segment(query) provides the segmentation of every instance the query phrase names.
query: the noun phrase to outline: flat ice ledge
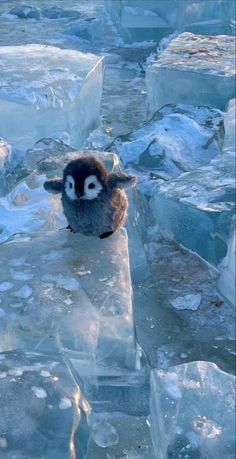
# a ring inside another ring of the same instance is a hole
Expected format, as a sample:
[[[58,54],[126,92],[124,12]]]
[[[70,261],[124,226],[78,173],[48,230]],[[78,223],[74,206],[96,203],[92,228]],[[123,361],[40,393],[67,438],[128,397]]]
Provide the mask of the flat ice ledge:
[[[81,146],[92,130],[98,126],[100,117],[100,106],[103,78],[103,57],[68,49],[61,49],[51,46],[31,44],[22,46],[9,46],[0,48],[0,71],[1,75],[0,88],[0,135],[5,138],[8,142],[21,148],[28,148],[39,138],[52,136],[57,131],[65,131],[69,133],[73,145],[77,148]]]
[[[35,349],[50,352],[60,349],[76,359],[92,363],[89,371],[94,372],[96,366],[111,369],[136,370],[136,348],[133,324],[132,299],[132,292],[129,268],[128,244],[126,230],[121,230],[106,241],[73,234],[66,230],[56,232],[28,234],[16,237],[1,246],[0,275],[0,352],[19,348],[27,350]]]
[[[221,109],[225,109],[228,100],[234,97],[235,83],[235,37],[227,35],[210,36],[198,35],[185,32],[174,39],[162,53],[157,61],[152,65],[148,67],[146,75],[147,89],[147,99],[150,112],[154,112],[167,104],[187,104],[209,106]]]

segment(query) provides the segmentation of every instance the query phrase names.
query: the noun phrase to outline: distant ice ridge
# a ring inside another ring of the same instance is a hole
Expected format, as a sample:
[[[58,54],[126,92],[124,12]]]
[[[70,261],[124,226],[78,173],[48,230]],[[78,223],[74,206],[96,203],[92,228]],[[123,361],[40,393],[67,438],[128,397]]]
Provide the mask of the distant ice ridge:
[[[81,392],[79,384],[75,380],[63,359],[58,354],[54,358],[35,352],[26,352],[16,351],[0,354],[0,408],[1,412],[0,425],[0,453],[1,459],[40,456],[46,459],[58,458],[63,459],[85,459],[88,447],[89,438],[91,433],[90,420],[91,407]]]
[[[198,361],[172,367],[167,370],[153,370],[151,378],[151,403],[150,401],[152,435],[156,457],[162,459],[184,457],[219,459],[226,458],[233,459],[235,451],[235,418],[234,414],[235,404],[235,377],[221,371],[214,363]]]
[[[222,110],[226,110],[226,105],[230,99],[234,97],[235,87],[235,39],[233,36],[221,35],[215,36],[197,35],[186,32],[174,38],[158,58],[156,62],[147,68],[146,78],[147,88],[147,100],[150,113],[152,114],[157,110],[167,104],[184,104],[201,105],[218,108]]]
[[[77,148],[81,146],[92,130],[98,126],[100,118],[100,106],[103,77],[103,58],[89,53],[85,54],[77,51],[42,45],[26,45],[22,46],[0,47],[0,70],[1,74],[0,91],[0,135],[13,145],[24,149],[30,147],[38,138],[50,136],[55,131],[67,131],[71,138],[71,143]]]
[[[232,29],[234,18],[234,0],[207,0],[207,2],[200,0],[144,0],[110,0],[106,0],[106,6],[112,17],[114,23],[120,32],[125,41],[129,42],[136,41],[142,41],[153,38],[159,41],[164,36],[177,30],[182,32],[186,31],[205,34],[227,34],[232,33]]]

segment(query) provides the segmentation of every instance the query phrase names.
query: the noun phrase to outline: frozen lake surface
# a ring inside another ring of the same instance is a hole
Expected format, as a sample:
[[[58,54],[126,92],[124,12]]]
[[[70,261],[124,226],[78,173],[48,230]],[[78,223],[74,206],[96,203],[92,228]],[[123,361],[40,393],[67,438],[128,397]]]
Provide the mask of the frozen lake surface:
[[[88,0],[1,0],[0,5],[0,396],[0,458],[5,459],[220,459],[234,458],[235,291],[235,51],[234,47],[235,9],[233,0]],[[72,158],[92,154],[101,159],[109,171],[124,170],[139,177],[137,187],[128,191],[129,208],[126,226],[104,241],[69,232],[58,194],[48,194],[42,185],[46,179],[61,178],[65,167]]]

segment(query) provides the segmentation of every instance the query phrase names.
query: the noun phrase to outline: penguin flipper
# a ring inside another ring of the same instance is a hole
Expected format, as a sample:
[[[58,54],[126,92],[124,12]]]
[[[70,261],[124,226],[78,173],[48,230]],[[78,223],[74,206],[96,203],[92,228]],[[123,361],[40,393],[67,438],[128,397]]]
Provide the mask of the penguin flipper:
[[[137,182],[137,178],[134,176],[126,174],[122,172],[112,172],[108,174],[108,180],[107,184],[110,189],[119,188],[126,188],[130,187],[135,186]]]
[[[55,194],[62,193],[63,189],[63,180],[61,179],[50,179],[52,180],[47,180],[43,185],[45,190],[50,193]]]
[[[113,231],[108,231],[110,232],[106,232],[102,234],[98,237],[100,237],[100,239],[104,239],[109,237],[110,236],[115,232]]]

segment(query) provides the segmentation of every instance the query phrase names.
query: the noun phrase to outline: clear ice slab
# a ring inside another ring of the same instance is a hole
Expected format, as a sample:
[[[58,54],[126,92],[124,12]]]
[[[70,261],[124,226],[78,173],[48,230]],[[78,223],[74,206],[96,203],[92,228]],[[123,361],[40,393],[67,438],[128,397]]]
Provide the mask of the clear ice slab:
[[[150,403],[152,436],[156,457],[163,459],[187,458],[200,459],[220,459],[224,458],[231,459],[235,458],[235,380],[234,376],[224,373],[214,363],[198,361],[173,367],[167,370],[153,370],[151,378],[151,399]]]
[[[26,45],[22,46],[9,46],[0,48],[0,70],[1,74],[0,91],[0,134],[9,143],[22,149],[28,148],[40,138],[53,136],[55,132],[65,131],[69,134],[72,146],[80,147],[93,129],[99,125],[100,115],[100,107],[103,78],[103,58],[92,54],[71,50],[42,45]]]
[[[234,97],[235,85],[235,64],[234,59],[235,52],[234,37],[227,35],[210,36],[202,35],[196,35],[186,32],[173,39],[167,47],[161,54],[155,63],[149,66],[146,73],[147,95],[147,102],[150,113],[154,112],[167,104],[185,104],[200,105],[217,108],[224,110],[228,101]]]
[[[53,357],[31,352],[14,351],[6,353],[0,353],[0,407],[1,411],[0,426],[0,451],[1,459],[8,459],[13,458],[19,459],[29,457],[33,459],[40,457],[47,459],[85,459],[88,447],[89,438],[91,434],[90,419],[90,407],[69,369],[59,355]]]
[[[1,246],[0,275],[0,294],[1,308],[0,331],[1,338],[0,351],[4,351],[22,348],[29,350],[36,349],[51,352],[56,348],[73,355],[73,358],[91,363],[90,371],[95,372],[97,367],[102,373],[112,369],[119,374],[119,369],[135,370],[137,357],[134,331],[132,305],[132,292],[130,278],[127,234],[125,230],[121,230],[111,238],[105,241],[73,234],[66,230],[57,232],[37,233],[16,236]]]
[[[231,152],[227,152],[219,155],[211,161],[209,165],[201,167],[190,172],[184,173],[178,177],[161,185],[159,189],[151,199],[150,204],[151,209],[161,232],[172,239],[197,253],[207,261],[216,266],[219,264],[226,255],[229,240],[231,223],[235,210],[235,153]]]

